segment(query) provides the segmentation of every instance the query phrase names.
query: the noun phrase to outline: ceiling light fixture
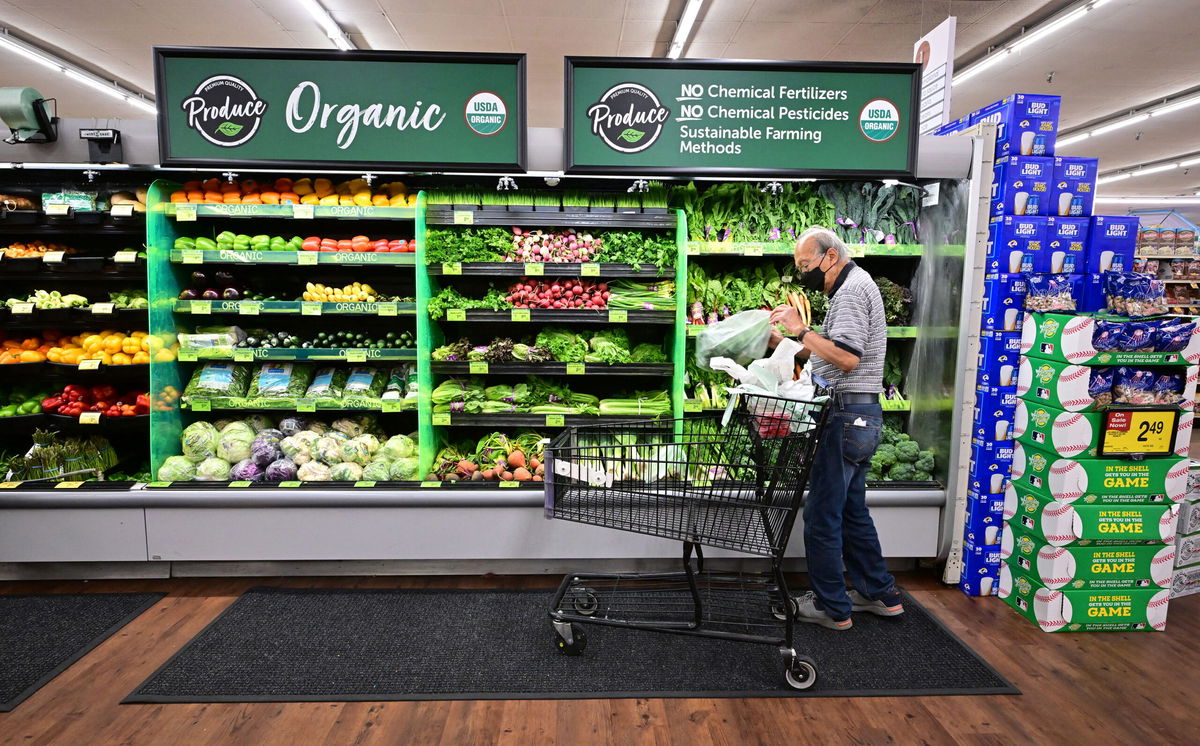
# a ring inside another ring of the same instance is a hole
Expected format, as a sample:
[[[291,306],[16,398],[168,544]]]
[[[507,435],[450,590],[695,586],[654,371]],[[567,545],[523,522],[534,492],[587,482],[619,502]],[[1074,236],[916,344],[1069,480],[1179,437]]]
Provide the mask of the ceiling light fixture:
[[[704,0],[689,0],[682,13],[666,55],[669,59],[678,59],[682,54],[692,30]]]
[[[1019,52],[1041,41],[1082,18],[1089,12],[1105,4],[1110,0],[1082,0],[1072,8],[1063,12],[1043,23],[1026,30],[1020,35],[1004,44],[975,63],[964,68],[955,75],[951,85],[957,85],[978,75],[997,64],[1014,52]]]
[[[1132,173],[1121,173],[1110,176],[1097,178],[1097,185],[1100,185],[1130,178],[1132,177]]]
[[[1100,174],[1096,184],[1102,184],[1133,177],[1165,172],[1183,168],[1187,168],[1200,164],[1200,156],[1193,152],[1178,160],[1160,161],[1131,166],[1104,174]]]
[[[1145,109],[1135,114],[1120,118],[1099,126],[1094,126],[1090,129],[1065,136],[1057,138],[1056,145],[1060,147],[1067,146],[1097,136],[1154,118],[1165,116],[1196,105],[1200,104],[1200,95],[1192,95],[1176,100],[1171,100]]]
[[[323,6],[316,0],[298,0],[312,18],[319,25],[326,36],[339,50],[346,51],[355,50],[356,46],[346,33]]]
[[[1160,173],[1178,168],[1181,164],[1176,162],[1150,167],[1144,167],[1128,173],[1132,177],[1142,176],[1156,173]]]
[[[0,47],[47,68],[59,72],[74,81],[124,102],[150,114],[156,114],[156,108],[153,100],[131,89],[123,87],[115,81],[104,78],[56,56],[45,50],[11,35],[8,29],[0,29]]]

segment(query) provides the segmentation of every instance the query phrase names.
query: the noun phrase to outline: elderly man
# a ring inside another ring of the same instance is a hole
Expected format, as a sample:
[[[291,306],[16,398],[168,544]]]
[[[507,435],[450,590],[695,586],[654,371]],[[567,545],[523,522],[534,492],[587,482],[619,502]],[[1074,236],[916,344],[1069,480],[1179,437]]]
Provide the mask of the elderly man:
[[[841,631],[852,627],[851,610],[892,617],[903,613],[901,597],[883,559],[877,532],[865,502],[866,471],[880,440],[883,413],[879,403],[886,345],[886,324],[880,292],[869,274],[850,260],[846,246],[832,231],[814,226],[800,236],[795,247],[795,265],[805,288],[825,293],[830,299],[821,334],[805,326],[794,308],[782,306],[773,310],[771,322],[786,329],[788,336],[806,347],[801,356],[813,355],[813,372],[828,382],[832,393],[831,410],[816,453],[809,481],[810,492],[804,507],[804,535],[811,592],[796,598],[798,619]],[[854,590],[847,591],[843,573],[843,562]],[[772,348],[784,337],[775,329],[771,342]]]

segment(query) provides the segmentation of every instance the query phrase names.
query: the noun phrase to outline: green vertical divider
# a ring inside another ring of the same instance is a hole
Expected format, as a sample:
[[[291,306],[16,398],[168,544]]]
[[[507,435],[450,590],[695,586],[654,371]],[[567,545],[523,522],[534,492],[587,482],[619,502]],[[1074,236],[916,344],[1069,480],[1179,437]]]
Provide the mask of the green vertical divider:
[[[170,262],[170,253],[178,233],[176,222],[165,214],[170,194],[181,187],[178,183],[157,179],[150,187],[147,208],[147,231],[146,242],[149,309],[149,332],[151,336],[150,393],[151,403],[150,436],[151,468],[156,475],[166,457],[179,454],[179,438],[183,426],[179,403],[184,383],[181,369],[176,356],[178,330],[174,313],[174,303],[181,289],[179,279]]]
[[[419,191],[415,220],[415,236],[417,244],[415,272],[416,299],[417,379],[419,388],[418,405],[419,478],[423,479],[431,471],[437,448],[432,422],[432,406],[431,393],[434,387],[431,366],[431,354],[435,344],[434,328],[427,310],[434,291],[426,267],[426,212],[427,198],[424,191]]]
[[[678,209],[675,211],[677,218],[676,238],[677,248],[676,273],[676,314],[672,347],[672,358],[674,362],[671,393],[673,418],[679,421],[684,415],[684,407],[686,368],[687,330],[686,322],[687,316],[688,269],[687,240],[688,233],[684,210]]]

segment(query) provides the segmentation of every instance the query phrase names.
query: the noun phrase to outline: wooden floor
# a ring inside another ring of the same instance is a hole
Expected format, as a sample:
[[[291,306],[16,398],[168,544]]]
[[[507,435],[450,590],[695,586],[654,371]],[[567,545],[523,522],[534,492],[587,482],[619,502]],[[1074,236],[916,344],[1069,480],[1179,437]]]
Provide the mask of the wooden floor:
[[[119,701],[250,586],[269,584],[306,587],[543,587],[556,581],[546,577],[198,579],[156,581],[0,582],[0,593],[168,591],[165,598],[9,713],[0,713],[0,744],[359,744],[542,744],[641,743],[693,745],[715,744],[898,743],[1047,744],[1194,743],[1200,717],[1200,595],[1172,602],[1167,633],[1048,635],[1023,620],[996,599],[971,599],[923,574],[900,577],[916,598],[1025,693],[1021,696],[786,699],[693,699],[119,705]]]

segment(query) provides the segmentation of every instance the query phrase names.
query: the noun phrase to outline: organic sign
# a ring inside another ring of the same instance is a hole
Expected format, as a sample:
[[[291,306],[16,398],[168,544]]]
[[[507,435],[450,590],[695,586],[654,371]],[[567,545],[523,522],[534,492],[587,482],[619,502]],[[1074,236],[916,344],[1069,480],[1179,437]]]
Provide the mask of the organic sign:
[[[670,60],[567,57],[566,170],[577,173],[679,173],[725,175],[911,176],[915,170],[917,123],[914,119],[919,81],[919,65],[879,63],[807,63],[695,60]]]
[[[167,47],[154,50],[161,162],[168,165],[405,168],[436,167],[440,170],[524,170],[526,140],[525,103],[525,57],[520,54],[421,53]]]

